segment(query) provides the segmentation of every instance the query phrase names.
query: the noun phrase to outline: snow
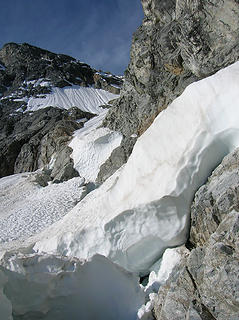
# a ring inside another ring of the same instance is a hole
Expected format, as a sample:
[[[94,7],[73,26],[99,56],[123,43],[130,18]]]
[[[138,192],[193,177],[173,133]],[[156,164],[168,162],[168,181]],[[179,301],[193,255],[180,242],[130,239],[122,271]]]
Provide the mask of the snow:
[[[33,87],[41,86],[44,87],[51,87],[51,85],[50,80],[45,79],[43,78],[39,78],[41,79],[26,81],[23,82],[23,83],[27,88],[29,85],[33,85]],[[23,87],[22,89],[24,89]]]
[[[140,306],[144,301],[144,294],[141,289],[136,276],[127,272],[104,257],[99,255],[93,257],[87,261],[79,260],[75,258],[67,259],[67,257],[46,255],[24,254],[19,253],[17,254],[6,254],[1,258],[0,277],[0,292],[5,292],[5,301],[0,300],[1,312],[1,317],[4,305],[8,316],[3,319],[11,319],[10,314],[11,307],[16,318],[40,319],[49,320],[55,319],[62,320],[68,319],[75,320],[81,319],[88,320],[94,319],[103,320],[108,319],[123,320],[135,320],[137,311]]]
[[[107,112],[105,109],[99,116],[93,118],[87,122],[85,124],[83,128],[76,131],[73,139],[69,145],[73,150],[72,154],[71,156],[74,162],[74,168],[79,172],[80,176],[84,177],[87,182],[90,181],[95,182],[95,181],[100,170],[100,166],[109,158],[113,150],[119,146],[123,137],[120,133],[112,131],[107,128],[100,127],[105,116]]]
[[[84,87],[73,85],[69,87],[60,88],[56,87],[52,87],[52,92],[41,97],[36,98],[34,97],[27,98],[24,100],[27,104],[27,111],[34,111],[51,106],[60,108],[65,109],[69,109],[73,107],[77,107],[83,111],[88,112],[95,114],[99,114],[103,110],[100,106],[108,103],[108,101],[112,100],[118,97],[118,95],[109,92],[101,89],[95,89],[92,87]],[[47,86],[49,84],[46,82],[40,82],[39,85],[43,86]],[[24,99],[16,99],[22,101]]]
[[[11,227],[20,238],[14,242],[2,243],[1,250],[7,247],[13,249],[28,245],[23,256],[3,253],[0,271],[0,293],[6,316],[10,315],[11,307],[17,315],[34,312],[47,313],[46,319],[57,318],[56,311],[63,302],[62,318],[66,317],[64,312],[68,312],[72,319],[79,317],[79,309],[83,319],[96,318],[90,311],[98,313],[97,319],[118,319],[137,319],[137,309],[139,319],[150,319],[156,291],[167,279],[174,266],[181,261],[176,249],[166,251],[158,270],[151,272],[148,286],[141,291],[135,278],[130,272],[145,274],[150,271],[153,264],[159,259],[166,248],[181,245],[187,237],[190,206],[194,193],[226,154],[239,145],[239,62],[231,66],[208,78],[191,85],[164,111],[155,120],[149,129],[139,138],[127,163],[99,187],[81,199],[77,182],[79,178],[75,178],[65,183],[41,188],[32,181],[32,174],[22,174],[0,179],[2,205],[0,223],[1,236],[6,240],[17,239],[12,237]],[[87,122],[85,127],[74,134],[78,141],[86,139],[94,145],[100,135],[97,128],[104,113]],[[46,204],[52,206],[52,213],[58,215],[62,211],[68,212],[48,227],[46,222],[49,218],[49,210],[45,208]],[[27,238],[32,227],[27,219],[33,215],[36,229],[30,240],[22,242],[22,233]],[[21,225],[17,215],[11,220],[12,211],[24,214]],[[93,178],[87,172],[92,168],[85,166],[85,174],[89,180]],[[46,229],[39,233],[42,224]],[[113,263],[119,264],[129,273]],[[80,153],[75,141],[76,147],[75,151]],[[91,154],[90,148],[84,152]],[[117,316],[112,316],[113,309]],[[38,218],[39,210],[42,215]],[[17,289],[14,293],[11,288]]]
[[[190,252],[184,246],[180,247],[165,250],[165,251],[162,257],[155,265],[150,268],[155,270],[150,272],[148,283],[144,288],[144,290],[146,297],[146,304],[142,305],[137,314],[138,314],[139,319],[144,320],[149,320],[154,319],[151,312],[157,300],[159,288],[164,284],[165,284],[167,280],[172,273],[175,267],[180,264],[182,260]]]
[[[88,258],[95,253],[103,254],[126,269],[145,274],[153,263],[158,260],[164,250],[168,247],[177,246],[185,242],[188,231],[189,214],[190,206],[195,190],[204,183],[212,170],[221,160],[225,155],[239,145],[239,63],[236,63],[212,76],[191,85],[165,111],[161,112],[149,129],[139,138],[126,165],[111,177],[99,188],[88,195],[65,216],[60,223],[56,223],[40,236],[41,240],[36,243],[34,250],[56,253],[84,258]]]
[[[25,173],[23,174],[18,174],[6,177],[0,179],[0,243],[9,242],[18,239],[24,240],[37,233],[60,219],[76,205],[86,194],[86,188],[81,186],[84,184],[84,179],[80,178],[74,178],[66,182],[59,184],[52,184],[45,187],[41,187],[35,182],[37,173]]]
[[[137,277],[130,272],[146,274],[159,259],[166,248],[181,245],[187,238],[190,207],[195,191],[203,184],[212,171],[226,154],[239,146],[239,62],[205,79],[192,84],[167,109],[160,113],[148,130],[139,138],[127,163],[99,187],[84,197],[86,190],[82,186],[84,179],[78,177],[58,185],[49,185],[43,189],[34,182],[36,173],[20,174],[0,179],[0,235],[2,243],[0,247],[2,256],[0,264],[0,307],[6,319],[11,319],[12,308],[17,317],[28,313],[40,317],[44,315],[44,319],[78,319],[80,314],[83,319],[135,319],[138,310],[138,319],[149,319],[157,288],[166,281],[174,266],[180,262],[180,256],[176,249],[166,251],[161,262],[159,271],[152,271],[149,278],[149,285],[143,290],[138,286]],[[76,132],[72,143],[75,165],[88,182],[96,178],[100,166],[111,153],[111,146],[118,146],[122,137],[118,134],[98,128],[105,114],[103,113],[87,122],[83,128]],[[24,254],[4,253],[4,248],[18,249],[24,245],[30,248],[24,248]],[[84,164],[84,159],[81,154],[85,153],[91,164]],[[101,158],[94,158],[93,153],[101,154]],[[64,101],[58,93],[58,100]],[[72,91],[68,96],[74,96]]]

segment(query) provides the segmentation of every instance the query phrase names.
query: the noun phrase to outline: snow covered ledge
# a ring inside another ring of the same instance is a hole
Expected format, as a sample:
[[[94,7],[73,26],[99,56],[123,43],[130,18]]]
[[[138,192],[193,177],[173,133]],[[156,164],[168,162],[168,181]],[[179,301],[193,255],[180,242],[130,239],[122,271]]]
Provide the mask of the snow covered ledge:
[[[239,145],[239,61],[210,77],[192,84],[164,111],[159,115],[151,126],[138,140],[131,156],[123,169],[105,182],[99,189],[91,193],[81,202],[60,222],[56,224],[42,234],[42,240],[35,245],[35,250],[51,252],[83,258],[87,258],[97,253],[107,256],[127,269],[132,271],[145,272],[160,256],[165,248],[182,244],[185,240],[188,232],[189,209],[194,193],[207,178],[212,170],[226,154]]]

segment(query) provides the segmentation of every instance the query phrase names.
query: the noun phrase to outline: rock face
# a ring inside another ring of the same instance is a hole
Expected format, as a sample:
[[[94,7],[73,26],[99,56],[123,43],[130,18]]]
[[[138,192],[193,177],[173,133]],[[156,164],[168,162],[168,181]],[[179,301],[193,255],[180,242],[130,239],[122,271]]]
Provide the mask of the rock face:
[[[67,145],[74,130],[82,127],[83,123],[77,123],[69,111],[53,108],[45,108],[32,113],[20,113],[10,117],[5,115],[1,118],[0,153],[0,177],[20,172],[33,171],[48,165],[55,156],[55,164],[53,172],[53,179],[64,167],[63,163],[59,166],[59,162],[64,152],[64,160],[68,165],[68,172],[71,161],[70,158],[71,150]],[[88,119],[92,117],[92,114],[83,113],[79,109],[77,118],[87,117]],[[71,164],[71,176],[78,175]],[[64,177],[60,180],[65,180]]]
[[[95,114],[79,110],[80,106],[66,106],[67,111],[59,109],[55,105],[32,112],[27,112],[27,100],[37,98],[43,99],[52,92],[52,88],[75,87],[89,87],[97,89],[103,89],[115,94],[119,93],[122,79],[107,73],[99,72],[93,69],[88,65],[68,56],[61,54],[57,54],[26,44],[8,43],[0,51],[0,173],[0,177],[16,173],[36,170],[40,168],[50,169],[47,174],[55,182],[63,181],[78,175],[77,171],[73,168],[73,162],[70,157],[72,150],[67,146],[75,129],[83,128],[84,122],[92,118]],[[86,99],[90,100],[90,93]]]
[[[235,0],[205,0],[188,1],[184,0],[169,0],[165,1],[151,0],[142,0],[145,18],[142,24],[134,34],[132,43],[130,63],[125,73],[125,81],[120,99],[115,104],[108,114],[105,120],[105,125],[114,130],[119,130],[128,138],[133,134],[141,135],[150,125],[159,112],[166,108],[170,102],[180,95],[190,83],[208,76],[238,60],[239,56],[239,3]],[[122,158],[127,159],[129,155],[126,151]],[[126,144],[128,140],[123,140],[122,144]]]
[[[201,187],[196,194],[191,213],[191,229],[189,242],[194,248],[189,255],[176,269],[165,285],[160,288],[158,298],[154,312],[157,319],[164,320],[168,319],[173,320],[185,319],[200,320],[220,320],[227,319],[234,320],[238,319],[239,313],[239,281],[238,277],[239,267],[239,247],[238,249],[239,227],[238,195],[239,177],[239,168],[238,163],[239,151],[238,149],[223,159],[223,161],[213,173],[206,184]]]
[[[120,92],[116,92],[117,86],[121,86],[122,82],[119,77],[117,77],[104,73],[100,73],[93,69],[88,65],[77,60],[69,56],[61,54],[56,54],[43,49],[32,46],[26,43],[20,44],[10,43],[5,45],[0,51],[0,62],[5,68],[0,71],[0,85],[6,90],[2,89],[3,94],[9,94],[9,88],[7,92],[7,87],[11,86],[11,91],[18,90],[23,81],[27,81],[36,80],[41,78],[50,80],[53,86],[62,87],[68,86],[73,84],[85,86],[94,85],[98,88],[102,88],[108,90],[112,90],[115,94]],[[110,86],[114,83],[114,87]],[[40,90],[44,90],[43,86]]]
[[[209,179],[208,183],[201,187],[196,194],[191,210],[191,221],[190,240],[193,246],[204,246],[209,239],[211,234],[215,232],[222,221],[233,209],[239,211],[239,157],[239,150],[237,149],[228,156],[224,158],[223,162],[218,166]]]

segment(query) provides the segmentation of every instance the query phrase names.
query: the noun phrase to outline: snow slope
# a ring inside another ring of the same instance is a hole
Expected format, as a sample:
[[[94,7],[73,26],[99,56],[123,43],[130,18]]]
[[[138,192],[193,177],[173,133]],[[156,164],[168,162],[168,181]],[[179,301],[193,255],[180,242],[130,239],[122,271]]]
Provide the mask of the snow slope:
[[[72,154],[71,156],[74,162],[74,168],[79,172],[80,176],[84,177],[88,181],[95,181],[100,170],[100,166],[109,158],[113,150],[119,146],[121,142],[122,138],[121,134],[117,132],[109,130],[108,128],[100,127],[105,116],[107,112],[105,109],[99,116],[93,118],[85,123],[84,127],[76,131],[74,135],[73,139],[69,145],[73,150]]]
[[[88,258],[97,252],[109,257],[127,269],[139,272],[146,272],[149,268],[160,256],[165,248],[178,245],[185,241],[188,230],[189,207],[195,191],[207,178],[211,171],[221,160],[226,154],[239,145],[239,63],[236,63],[212,76],[191,85],[164,111],[158,116],[150,128],[138,139],[132,154],[124,168],[115,174],[98,189],[91,193],[65,216],[61,222],[57,223],[41,235],[42,240],[35,245],[35,250],[57,253],[84,258]]]
[[[51,88],[52,92],[41,97],[35,98],[36,97],[25,98],[24,101],[27,103],[27,111],[34,111],[50,106],[56,107],[64,109],[69,109],[73,107],[78,107],[81,111],[89,112],[95,114],[99,114],[103,110],[100,106],[104,105],[108,103],[108,101],[113,100],[119,96],[106,91],[101,89],[96,89],[92,87],[83,87],[75,85],[71,86],[62,88],[54,87]],[[14,99],[17,100],[21,100],[22,102],[23,99]]]
[[[18,239],[24,240],[46,228],[51,224],[59,220],[73,208],[86,194],[86,188],[82,187],[84,183],[84,179],[80,178],[74,178],[66,182],[59,184],[53,184],[46,187],[41,187],[35,182],[37,173],[23,173],[5,177],[0,179],[0,244]]]

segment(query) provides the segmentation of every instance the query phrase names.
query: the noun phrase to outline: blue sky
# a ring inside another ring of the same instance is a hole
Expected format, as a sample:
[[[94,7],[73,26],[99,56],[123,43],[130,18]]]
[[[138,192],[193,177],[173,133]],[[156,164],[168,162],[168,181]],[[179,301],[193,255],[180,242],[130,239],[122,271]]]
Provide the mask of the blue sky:
[[[118,74],[122,75],[129,61],[129,53],[132,34],[141,23],[143,18],[143,14],[140,0],[1,0],[0,21],[1,38],[0,39],[0,47],[9,42],[21,43],[26,42],[46,49],[54,52],[67,54],[89,64],[93,67]]]

